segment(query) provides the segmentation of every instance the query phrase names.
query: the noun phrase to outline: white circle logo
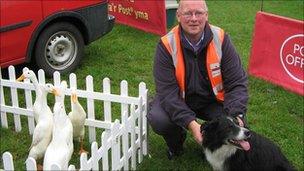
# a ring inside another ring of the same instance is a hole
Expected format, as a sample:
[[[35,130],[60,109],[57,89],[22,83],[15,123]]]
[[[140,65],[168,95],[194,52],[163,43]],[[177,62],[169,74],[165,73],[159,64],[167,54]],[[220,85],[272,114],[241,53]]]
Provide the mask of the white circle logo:
[[[291,78],[296,81],[303,84],[304,82],[303,78],[304,72],[304,34],[299,34],[291,36],[285,40],[281,47],[280,52],[280,59],[284,69]]]

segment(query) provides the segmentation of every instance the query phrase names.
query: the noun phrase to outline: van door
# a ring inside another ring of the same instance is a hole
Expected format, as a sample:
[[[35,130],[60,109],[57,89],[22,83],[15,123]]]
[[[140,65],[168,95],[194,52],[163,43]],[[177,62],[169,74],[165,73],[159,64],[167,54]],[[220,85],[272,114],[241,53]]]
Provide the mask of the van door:
[[[37,26],[41,22],[42,18],[41,0],[36,0],[34,1],[30,0],[26,1],[14,0],[1,0],[0,3],[1,12],[0,27],[0,66],[5,67],[9,65],[13,65],[21,63],[25,61],[26,57],[26,53],[31,37]]]

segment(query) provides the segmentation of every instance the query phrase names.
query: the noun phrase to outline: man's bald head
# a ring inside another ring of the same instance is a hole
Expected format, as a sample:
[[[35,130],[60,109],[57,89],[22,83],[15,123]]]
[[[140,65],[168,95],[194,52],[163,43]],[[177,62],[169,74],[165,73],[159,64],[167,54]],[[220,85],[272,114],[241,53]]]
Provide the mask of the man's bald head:
[[[190,2],[190,3],[195,2],[195,4],[196,4],[202,7],[204,11],[208,11],[207,5],[205,1],[206,0],[180,0],[178,8],[178,10],[182,10],[184,6],[184,4],[186,4]]]

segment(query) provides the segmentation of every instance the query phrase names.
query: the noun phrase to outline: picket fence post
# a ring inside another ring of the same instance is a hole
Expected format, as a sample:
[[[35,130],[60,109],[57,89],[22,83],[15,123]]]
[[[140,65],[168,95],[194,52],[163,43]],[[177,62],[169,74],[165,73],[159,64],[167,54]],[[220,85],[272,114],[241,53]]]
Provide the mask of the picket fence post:
[[[72,73],[69,75],[69,77],[70,89],[74,89],[77,90],[77,78],[76,74]],[[70,101],[70,105],[72,108],[72,101]]]
[[[117,170],[116,166],[120,165],[119,164],[120,156],[120,150],[119,136],[120,125],[118,120],[115,120],[114,124],[111,127],[111,147],[112,151],[111,156],[111,163],[112,161],[111,167],[112,165],[112,170]]]
[[[54,81],[53,85],[56,87],[60,87],[61,82],[60,73],[57,71],[56,70],[53,74],[53,83]],[[60,97],[59,96],[55,96],[55,101],[59,101]],[[64,92],[59,92],[62,93]]]
[[[99,162],[98,162],[100,158],[98,157],[101,156],[97,153],[99,152],[98,149],[98,144],[95,142],[93,142],[91,146],[91,152],[92,166],[92,170],[99,170]]]
[[[32,170],[36,171],[37,170],[37,166],[36,161],[34,158],[30,157],[28,158],[27,158],[26,162],[26,166],[27,170]]]
[[[26,108],[28,109],[32,109],[33,105],[32,98],[31,90],[26,89],[25,92],[25,96]],[[28,123],[29,131],[30,135],[32,135],[34,131],[35,126],[34,117],[28,117]],[[30,83],[30,79],[27,78],[23,81],[26,83]],[[29,69],[25,67],[23,70],[23,72]]]
[[[104,119],[106,122],[110,122],[112,121],[111,112],[111,102],[109,101],[104,101]],[[110,94],[111,92],[110,79],[108,78],[104,78],[103,81],[103,93],[106,94]]]
[[[17,88],[11,87],[11,96],[12,106],[18,108],[19,106],[17,91]],[[21,124],[20,115],[16,113],[14,113],[14,118],[15,128],[16,132],[20,132],[22,128],[21,129]],[[9,77],[10,81],[14,81],[16,80],[15,71],[14,67],[10,66],[9,67]]]
[[[45,84],[46,83],[45,80],[45,74],[44,70],[40,69],[38,71],[38,80],[39,84]],[[57,73],[59,73],[58,71]]]
[[[128,114],[126,110],[122,115],[122,127],[123,127],[122,129],[123,133],[122,131],[123,137],[122,135],[123,149],[123,164],[124,170],[129,170],[129,156],[130,156],[128,152],[129,147],[128,128]]]
[[[91,144],[91,157],[83,153],[80,157],[80,170],[136,170],[136,164],[142,162],[143,158],[147,153],[147,134],[148,132],[146,116],[147,112],[147,93],[146,84],[142,82],[139,84],[138,97],[130,97],[128,93],[128,82],[124,80],[120,82],[120,95],[111,94],[111,86],[109,78],[104,78],[102,85],[102,92],[94,92],[93,76],[88,75],[86,78],[86,86],[85,90],[81,90],[77,89],[77,75],[73,73],[69,75],[69,87],[61,93],[71,96],[71,89],[75,89],[78,96],[86,99],[87,107],[87,119],[85,124],[88,128],[89,136],[89,140]],[[16,131],[21,131],[22,127],[20,119],[20,115],[27,116],[29,131],[31,136],[35,127],[35,123],[32,109],[33,105],[32,94],[34,87],[28,78],[22,82],[16,82],[15,70],[13,66],[9,66],[9,80],[3,79],[0,71],[1,80],[0,85],[1,99],[0,97],[1,107],[1,126],[7,129],[8,125],[7,115],[12,112]],[[14,170],[13,156],[8,152],[2,154],[3,166],[5,170]],[[104,119],[95,119],[95,107],[94,102],[103,102],[103,111]],[[120,113],[121,117],[112,122],[112,103],[120,103]],[[25,163],[26,165],[26,170],[32,170],[36,171],[37,167],[35,159],[31,158],[27,158]],[[18,89],[25,91],[25,107],[20,107],[18,99]],[[53,84],[56,88],[61,85],[61,74],[57,71],[53,75]],[[45,74],[43,70],[39,70],[37,76],[38,84],[42,85],[46,83]],[[60,168],[60,166],[55,164],[50,167],[55,170],[66,169],[72,171],[76,170],[75,166],[70,164],[68,168]],[[104,129],[101,135],[100,147],[96,141],[96,129]],[[10,91],[10,97],[4,97],[4,87],[8,87]],[[5,104],[5,100],[11,98],[12,104]],[[59,97],[55,97],[57,101]]]
[[[87,109],[88,109],[87,111],[88,119],[91,119],[95,120],[95,114],[94,99],[90,98],[87,98]],[[95,91],[94,90],[93,83],[93,77],[89,75],[89,76],[86,77],[86,91],[91,92]],[[89,140],[92,144],[93,141],[96,141],[96,132],[95,127],[93,127],[89,126]]]
[[[135,137],[136,139],[135,132],[135,106],[136,105],[132,104],[130,109],[130,113],[131,117],[130,115],[131,122],[130,120],[131,130],[130,128],[131,136],[131,147],[132,151],[131,156],[131,168],[134,170],[136,170],[136,152]]]
[[[1,111],[1,124],[3,128],[8,128],[8,125],[7,116],[6,112]],[[5,105],[4,91],[3,88],[2,83],[0,86],[0,99],[1,105]],[[1,67],[0,70],[0,79],[2,79]]]
[[[4,152],[6,153],[3,153],[2,158],[3,158],[4,170],[8,170],[13,171],[14,169],[13,159],[12,155],[8,152]]]
[[[143,141],[141,141],[143,150],[142,148],[143,155],[147,155],[148,145],[148,140],[147,142],[148,136],[148,125],[146,115],[147,117],[148,103],[148,91],[144,82],[141,82],[139,85],[139,96],[142,97],[142,101],[144,105],[142,108],[141,118],[142,120],[142,128],[144,133],[143,138],[142,136]]]
[[[130,105],[123,103],[121,105],[121,116],[122,124],[124,129],[123,130],[123,135],[122,139],[123,143],[123,151],[124,161],[123,159],[124,165],[124,170],[128,170],[129,168],[129,155],[128,151],[129,147],[128,132],[128,106]],[[120,85],[121,95],[122,97],[127,96],[128,96],[128,84],[126,80],[122,80]]]
[[[107,129],[106,131],[102,133],[102,147],[103,149],[102,160],[103,158],[102,163],[102,169],[105,170],[109,170],[109,164],[108,151],[110,148],[111,147],[110,144],[109,140],[110,136],[110,133]]]
[[[71,165],[68,167],[68,171],[76,171],[76,169],[74,165]]]

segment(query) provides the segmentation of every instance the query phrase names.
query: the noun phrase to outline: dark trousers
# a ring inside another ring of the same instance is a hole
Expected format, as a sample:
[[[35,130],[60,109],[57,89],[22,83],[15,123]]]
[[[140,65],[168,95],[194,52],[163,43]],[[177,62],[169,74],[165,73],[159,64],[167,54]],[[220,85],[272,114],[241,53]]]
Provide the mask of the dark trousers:
[[[163,136],[164,140],[165,140],[168,147],[171,151],[178,151],[182,149],[186,136],[186,130],[172,122],[168,115],[160,105],[160,101],[158,97],[156,97],[153,101],[151,105],[151,108],[147,116],[148,121],[152,128],[155,133],[159,135]],[[222,104],[218,103],[213,103],[209,105],[198,114],[196,116],[199,118],[207,121],[212,119],[213,118],[224,114],[223,108]]]

